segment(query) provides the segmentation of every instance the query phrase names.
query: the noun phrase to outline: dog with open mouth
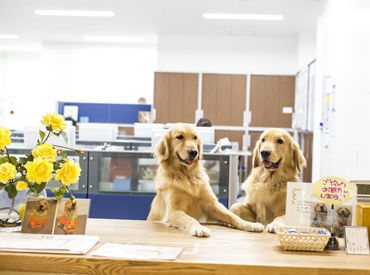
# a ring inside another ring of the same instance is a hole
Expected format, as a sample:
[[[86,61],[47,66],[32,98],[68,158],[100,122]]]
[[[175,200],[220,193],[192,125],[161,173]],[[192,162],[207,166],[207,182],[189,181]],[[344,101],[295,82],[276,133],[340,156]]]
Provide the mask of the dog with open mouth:
[[[152,203],[150,212],[147,220],[152,221],[161,221],[170,226],[178,228],[194,236],[201,237],[206,237],[210,236],[210,230],[198,222],[200,221],[215,221],[235,227],[242,230],[260,232],[265,228],[262,224],[245,221],[232,213],[218,201],[210,186],[208,176],[205,171],[200,162],[202,155],[202,145],[199,136],[192,126],[185,124],[176,124],[165,133],[157,145],[155,154],[160,162],[155,181],[157,193]]]
[[[305,159],[298,145],[287,131],[281,129],[273,128],[263,132],[256,144],[253,154],[252,163],[252,171],[245,182],[242,187],[246,193],[246,198],[244,203],[237,203],[233,204],[230,210],[243,219],[252,222],[258,222],[264,224],[269,232],[276,232],[278,226],[283,226],[285,223],[286,199],[287,181],[298,182],[299,180],[298,175],[301,171],[301,167],[305,164]]]
[[[58,226],[63,230],[65,234],[73,234],[76,232],[78,224],[77,201],[71,201],[69,198],[65,203],[64,208],[63,215],[58,221]]]

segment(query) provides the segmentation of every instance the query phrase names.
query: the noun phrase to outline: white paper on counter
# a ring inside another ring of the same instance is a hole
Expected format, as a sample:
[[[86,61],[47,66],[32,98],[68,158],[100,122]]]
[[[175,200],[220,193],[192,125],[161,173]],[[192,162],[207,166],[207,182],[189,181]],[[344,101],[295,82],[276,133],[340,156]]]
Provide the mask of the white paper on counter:
[[[107,243],[92,253],[91,255],[96,256],[111,257],[115,258],[134,259],[157,260],[174,260],[180,255],[184,248],[182,247],[165,247],[157,246],[135,245],[124,244],[112,243]]]
[[[21,252],[55,253],[74,254],[86,254],[99,240],[99,236],[75,235],[57,235],[35,234],[11,233],[0,233],[0,251]]]

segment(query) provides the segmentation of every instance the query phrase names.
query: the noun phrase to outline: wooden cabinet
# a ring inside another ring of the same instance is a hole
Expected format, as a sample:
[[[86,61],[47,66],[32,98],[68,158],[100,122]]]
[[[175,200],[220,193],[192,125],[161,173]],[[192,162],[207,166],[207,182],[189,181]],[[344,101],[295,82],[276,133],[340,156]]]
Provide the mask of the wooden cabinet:
[[[198,81],[199,77],[197,73],[179,73],[155,72],[154,95],[154,107],[156,110],[156,123],[176,123],[178,122],[195,123],[195,110],[197,109],[198,93]]]

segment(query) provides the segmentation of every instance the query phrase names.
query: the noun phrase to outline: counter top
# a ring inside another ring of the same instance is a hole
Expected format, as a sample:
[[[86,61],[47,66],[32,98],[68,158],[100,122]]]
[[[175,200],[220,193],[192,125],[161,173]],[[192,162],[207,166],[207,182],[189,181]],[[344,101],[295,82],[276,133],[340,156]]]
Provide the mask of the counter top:
[[[216,225],[205,225],[212,230],[211,238],[198,238],[190,236],[174,228],[170,228],[163,224],[158,222],[123,220],[88,219],[87,234],[100,236],[100,241],[88,254],[80,256],[72,255],[0,252],[0,270],[7,271],[88,274],[141,274],[147,272],[151,273],[182,274],[247,274],[294,274],[370,274],[370,256],[347,255],[343,249],[338,251],[310,252],[283,251],[276,235],[268,233],[251,233]],[[161,246],[178,246],[186,248],[176,261],[129,260],[97,257],[91,256],[91,252],[107,242],[138,244]]]

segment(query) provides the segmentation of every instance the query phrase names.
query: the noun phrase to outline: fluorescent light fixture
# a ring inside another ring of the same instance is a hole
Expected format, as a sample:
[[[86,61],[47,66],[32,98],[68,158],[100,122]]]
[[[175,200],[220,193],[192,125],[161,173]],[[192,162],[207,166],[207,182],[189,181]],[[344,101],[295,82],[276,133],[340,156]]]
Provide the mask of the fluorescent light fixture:
[[[10,34],[0,34],[0,39],[18,39],[19,37],[18,35]]]
[[[139,37],[118,37],[100,36],[83,36],[83,40],[87,41],[100,42],[109,42],[128,43],[137,43],[144,42],[144,39]]]
[[[265,14],[237,14],[217,13],[204,13],[202,18],[209,19],[216,19],[237,20],[261,20],[274,21],[278,21],[283,20],[284,16],[283,15]]]
[[[79,10],[35,10],[34,12],[39,15],[54,16],[71,16],[90,17],[113,17],[116,15],[111,11],[99,11]]]

